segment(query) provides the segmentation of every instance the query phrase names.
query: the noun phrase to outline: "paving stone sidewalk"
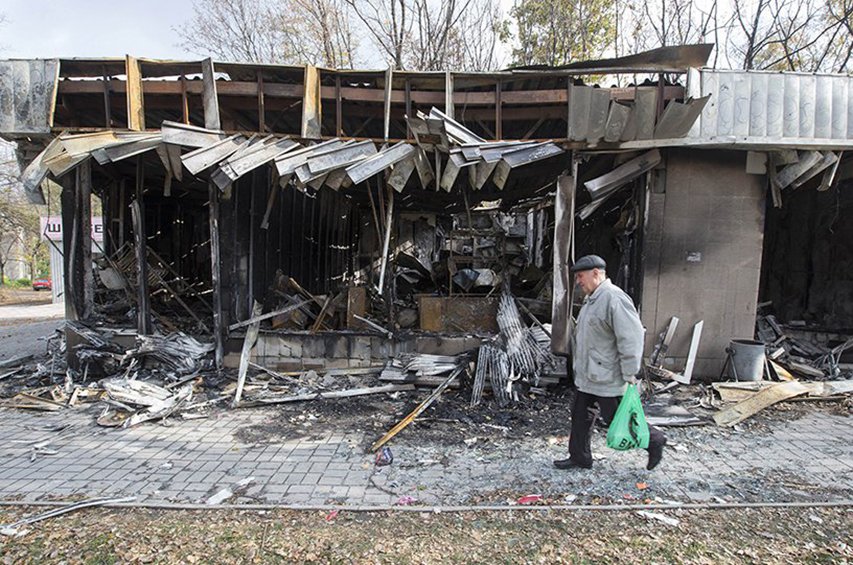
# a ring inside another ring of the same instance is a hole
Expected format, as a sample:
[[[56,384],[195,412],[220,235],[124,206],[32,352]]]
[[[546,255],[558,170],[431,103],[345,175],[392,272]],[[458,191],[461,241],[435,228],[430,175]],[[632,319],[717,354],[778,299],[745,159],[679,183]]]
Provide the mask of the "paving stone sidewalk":
[[[391,505],[415,499],[420,504],[504,504],[521,494],[541,494],[554,503],[599,500],[696,502],[701,501],[853,501],[853,448],[850,417],[825,411],[813,411],[797,419],[775,421],[765,428],[731,430],[712,427],[668,429],[670,444],[659,470],[645,471],[645,452],[618,453],[606,449],[600,431],[593,440],[593,449],[598,459],[592,472],[570,473],[552,468],[551,459],[565,457],[565,438],[500,439],[456,438],[441,445],[419,442],[416,429],[406,430],[391,443],[395,458],[393,465],[375,468],[373,456],[363,449],[373,438],[349,430],[253,444],[238,440],[238,429],[276,422],[280,415],[274,407],[223,411],[201,420],[172,420],[165,425],[150,422],[129,429],[103,428],[94,424],[97,406],[51,413],[37,413],[0,407],[0,433],[4,439],[0,455],[0,500],[41,501],[86,496],[136,496],[140,502],[202,503],[220,490],[253,476],[253,482],[227,502],[299,505]]]

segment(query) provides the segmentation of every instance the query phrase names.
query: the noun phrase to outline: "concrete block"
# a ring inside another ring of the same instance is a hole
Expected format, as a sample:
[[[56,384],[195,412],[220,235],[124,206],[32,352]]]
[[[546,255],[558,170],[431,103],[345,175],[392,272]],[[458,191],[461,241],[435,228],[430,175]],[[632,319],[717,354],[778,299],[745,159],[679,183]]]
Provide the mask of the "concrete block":
[[[350,359],[346,358],[326,358],[324,361],[324,368],[328,370],[333,369],[346,369],[350,367]]]
[[[348,340],[348,348],[349,346],[348,357],[351,359],[366,360],[370,360],[371,356],[371,338],[364,336],[351,336]]]
[[[349,345],[350,337],[345,335],[328,334],[330,335],[323,336],[325,350],[324,354],[327,359],[341,359],[349,357]]]
[[[299,336],[302,344],[302,357],[317,358],[322,358],[326,356],[326,344],[323,336]]]
[[[271,360],[266,366],[271,368],[276,371],[283,372],[301,371],[303,368],[303,364],[302,359],[279,359]]]
[[[302,358],[302,365],[303,369],[308,369],[321,370],[326,368],[326,359],[322,357],[318,358]]]

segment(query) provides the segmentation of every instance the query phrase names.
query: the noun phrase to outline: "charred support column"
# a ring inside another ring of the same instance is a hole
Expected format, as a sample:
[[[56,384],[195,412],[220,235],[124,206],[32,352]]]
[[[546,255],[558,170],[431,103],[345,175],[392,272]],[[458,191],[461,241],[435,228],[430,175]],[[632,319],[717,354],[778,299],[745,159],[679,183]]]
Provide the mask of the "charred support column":
[[[132,222],[138,273],[137,277],[138,307],[137,332],[145,336],[151,333],[151,318],[150,299],[148,283],[147,242],[144,221],[144,201],[143,196],[144,170],[141,158],[137,157],[135,198],[131,205]]]
[[[66,175],[62,180],[63,189],[61,196],[62,211],[64,272],[63,285],[65,300],[65,316],[68,321],[83,320],[91,316],[93,309],[93,277],[91,257],[91,166],[88,160],[78,167],[73,174]],[[73,349],[79,341],[72,329],[66,328],[67,360],[70,368],[77,369],[79,364]]]
[[[565,173],[558,178],[555,205],[555,222],[553,252],[553,283],[551,348],[554,353],[565,355],[570,353],[569,341],[572,327],[572,317],[571,306],[573,282],[569,272],[570,263],[573,259],[574,217],[574,206],[577,168],[574,159],[571,174]]]
[[[215,346],[215,356],[217,368],[221,370],[223,366],[225,330],[222,315],[222,293],[220,263],[220,239],[219,230],[220,208],[220,191],[214,183],[209,183],[209,218],[212,287],[213,293],[213,318]]]

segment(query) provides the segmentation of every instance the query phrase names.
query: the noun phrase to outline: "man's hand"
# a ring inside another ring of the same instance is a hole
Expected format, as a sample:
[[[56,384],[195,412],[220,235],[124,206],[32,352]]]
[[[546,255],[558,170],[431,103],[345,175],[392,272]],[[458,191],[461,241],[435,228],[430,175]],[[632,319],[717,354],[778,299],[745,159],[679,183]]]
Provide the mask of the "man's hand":
[[[641,381],[635,377],[637,376],[630,376],[626,377],[622,377],[624,381],[630,384],[637,384]]]

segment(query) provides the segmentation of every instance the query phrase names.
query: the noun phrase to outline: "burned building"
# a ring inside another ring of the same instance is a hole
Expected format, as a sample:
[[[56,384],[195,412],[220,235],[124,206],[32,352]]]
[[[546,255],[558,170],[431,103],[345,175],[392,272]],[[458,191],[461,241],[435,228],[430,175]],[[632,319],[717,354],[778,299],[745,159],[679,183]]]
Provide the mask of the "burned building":
[[[203,61],[183,62],[125,59],[0,60],[0,136],[17,143],[25,188],[35,203],[58,193],[63,214],[66,312],[68,320],[98,319],[109,326],[140,334],[181,329],[215,342],[218,365],[240,364],[247,333],[258,335],[253,362],[277,370],[360,369],[409,351],[440,356],[472,350],[499,330],[501,296],[512,295],[523,318],[556,353],[565,353],[573,302],[568,268],[575,254],[596,253],[607,259],[610,277],[635,299],[647,329],[647,354],[675,315],[688,328],[669,344],[670,369],[707,377],[719,374],[730,339],[754,337],[758,303],[774,309],[778,319],[830,341],[851,330],[853,248],[842,218],[851,207],[851,166],[843,151],[853,146],[853,114],[849,76],[729,71],[704,68],[711,45],[659,49],[635,56],[548,69],[519,69],[490,73],[361,71]],[[100,198],[104,219],[104,252],[91,269],[90,212],[92,194]],[[655,79],[620,88],[594,84],[595,76],[650,75]],[[62,191],[42,190],[52,180]]]

